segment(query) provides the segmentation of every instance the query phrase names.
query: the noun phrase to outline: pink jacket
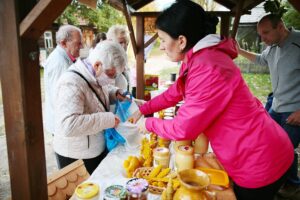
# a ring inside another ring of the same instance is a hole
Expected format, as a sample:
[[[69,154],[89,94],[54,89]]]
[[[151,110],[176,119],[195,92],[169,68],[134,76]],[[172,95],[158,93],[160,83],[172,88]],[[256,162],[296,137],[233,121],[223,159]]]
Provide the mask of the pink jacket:
[[[219,160],[235,183],[243,187],[252,188],[256,188],[268,185],[280,178],[287,170],[290,166],[293,160],[293,147],[287,135],[281,127],[270,117],[261,104],[251,93],[241,75],[239,68],[234,64],[232,59],[236,57],[237,53],[234,41],[230,39],[221,40],[217,35],[208,35],[197,43],[194,48],[189,51],[181,67],[178,80],[166,91],[140,107],[140,111],[144,114],[148,114],[153,113],[168,107],[175,106],[177,102],[184,100],[185,103],[181,106],[176,117],[171,120],[163,120],[155,118],[149,118],[145,121],[147,130],[155,133],[161,137],[174,140],[195,139],[199,134],[204,133],[209,139],[214,152]]]

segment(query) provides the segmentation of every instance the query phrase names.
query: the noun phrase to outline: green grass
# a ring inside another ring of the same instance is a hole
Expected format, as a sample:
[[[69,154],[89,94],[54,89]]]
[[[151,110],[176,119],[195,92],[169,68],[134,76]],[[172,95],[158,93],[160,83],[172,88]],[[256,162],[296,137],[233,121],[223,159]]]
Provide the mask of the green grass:
[[[263,104],[266,102],[266,98],[268,94],[272,91],[270,79],[270,75],[268,74],[261,74],[247,73],[243,73],[242,75],[251,91],[253,95],[257,97]],[[172,67],[174,68],[169,68],[163,69],[159,71],[159,76],[161,80],[166,80],[164,81],[170,80],[170,73],[178,73],[179,69],[179,67]]]
[[[272,91],[271,85],[270,76],[269,74],[248,74],[244,73],[243,76],[243,77],[248,85],[248,86],[255,97],[256,96],[263,104],[264,102],[265,104],[267,95]]]

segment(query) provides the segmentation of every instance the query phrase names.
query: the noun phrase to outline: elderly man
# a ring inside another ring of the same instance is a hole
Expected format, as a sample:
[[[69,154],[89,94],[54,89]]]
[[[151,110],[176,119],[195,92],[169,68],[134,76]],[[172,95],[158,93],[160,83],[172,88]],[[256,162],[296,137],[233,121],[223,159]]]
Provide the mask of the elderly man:
[[[57,46],[53,52],[49,56],[44,64],[44,75],[45,97],[45,129],[50,133],[54,134],[54,104],[53,104],[55,97],[54,91],[56,83],[62,74],[64,72],[75,62],[77,57],[79,57],[79,52],[82,47],[82,34],[80,29],[74,26],[70,25],[62,25],[56,34],[56,38]]]
[[[129,42],[129,32],[126,26],[124,25],[114,25],[110,27],[107,33],[107,39],[118,43],[123,47],[126,52]],[[124,72],[116,77],[114,85],[124,91],[129,91],[130,83],[129,74],[130,74],[128,66],[127,65],[124,71]]]
[[[271,108],[268,110],[272,118],[285,129],[296,149],[299,145],[300,139],[300,61],[300,32],[292,29],[287,29],[284,23],[279,16],[270,14],[263,17],[258,23],[257,27],[258,33],[261,37],[262,41],[269,46],[260,54],[256,54],[243,50],[238,45],[239,54],[253,62],[260,65],[268,65],[270,70],[271,79],[274,98]],[[295,158],[291,169],[291,173],[288,182],[279,193],[286,197],[291,196],[300,190],[300,180],[297,175],[298,167],[298,157],[296,152],[295,154]],[[273,147],[277,149],[281,147]]]

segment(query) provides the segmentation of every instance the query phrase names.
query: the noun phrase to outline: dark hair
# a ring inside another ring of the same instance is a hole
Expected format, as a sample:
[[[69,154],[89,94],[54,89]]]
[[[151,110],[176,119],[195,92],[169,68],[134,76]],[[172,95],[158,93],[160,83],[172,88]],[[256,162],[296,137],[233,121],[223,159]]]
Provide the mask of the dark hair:
[[[190,49],[201,39],[207,35],[216,33],[216,26],[219,20],[216,16],[210,15],[204,11],[204,10],[200,5],[189,0],[178,0],[159,15],[156,21],[156,28],[165,32],[169,34],[173,39],[177,39],[181,34],[187,38],[187,45],[184,51],[188,51]]]
[[[283,23],[283,22],[280,16],[275,14],[269,14],[267,15],[266,15],[259,20],[258,24],[261,24],[263,21],[268,20],[271,22],[272,26],[272,28],[276,28],[277,27],[279,23]]]
[[[99,42],[107,39],[106,34],[107,33],[101,32],[99,33],[98,33],[93,41],[92,46],[92,48],[96,48],[95,47]]]

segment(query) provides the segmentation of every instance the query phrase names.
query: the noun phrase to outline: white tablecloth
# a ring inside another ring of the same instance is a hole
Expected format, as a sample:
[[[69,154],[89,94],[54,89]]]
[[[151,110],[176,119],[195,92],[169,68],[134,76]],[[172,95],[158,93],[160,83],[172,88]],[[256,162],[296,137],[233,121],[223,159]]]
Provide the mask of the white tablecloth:
[[[100,188],[100,195],[99,200],[102,200],[104,197],[104,192],[106,188],[112,185],[121,185],[125,187],[126,183],[126,182],[131,179],[125,177],[125,171],[123,167],[123,163],[126,158],[130,155],[132,155],[139,156],[140,152],[140,147],[134,149],[130,149],[126,147],[123,145],[119,145],[108,154],[107,156],[100,164],[89,178],[87,181],[93,182],[98,184]],[[148,196],[148,200],[159,200],[160,196],[149,193]]]

